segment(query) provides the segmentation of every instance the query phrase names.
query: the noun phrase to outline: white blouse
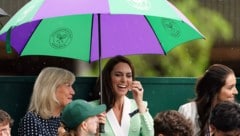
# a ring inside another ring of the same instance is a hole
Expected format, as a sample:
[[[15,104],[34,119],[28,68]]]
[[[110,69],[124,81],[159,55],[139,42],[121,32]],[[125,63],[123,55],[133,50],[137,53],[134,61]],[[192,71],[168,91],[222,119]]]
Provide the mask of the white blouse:
[[[179,107],[178,111],[186,117],[186,118],[191,120],[193,125],[194,132],[194,136],[199,136],[200,134],[200,129],[199,122],[198,120],[199,116],[197,112],[197,109],[196,102],[190,102],[185,104],[184,104]]]

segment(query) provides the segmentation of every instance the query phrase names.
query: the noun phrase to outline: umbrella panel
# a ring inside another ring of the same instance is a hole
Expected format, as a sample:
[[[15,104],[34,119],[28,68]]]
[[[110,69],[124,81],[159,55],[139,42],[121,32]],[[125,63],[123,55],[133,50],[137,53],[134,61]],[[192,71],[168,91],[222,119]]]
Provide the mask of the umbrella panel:
[[[203,36],[196,32],[195,28],[183,21],[172,20],[170,19],[164,18],[160,18],[149,16],[147,18],[154,31],[162,45],[164,49],[165,54],[180,44],[193,40],[203,38],[201,37]]]
[[[0,40],[10,42],[12,46],[20,55],[43,55],[64,57],[83,60],[91,62],[103,58],[107,58],[117,55],[153,54],[165,54],[175,47],[182,43],[196,39],[203,38],[203,36],[179,10],[166,0],[154,0],[150,2],[136,1],[105,0],[90,2],[87,0],[74,0],[70,3],[64,0],[60,2],[56,0],[46,1],[48,0],[40,0],[38,1],[31,1],[20,10],[13,17],[4,27],[0,32]],[[48,10],[54,7],[57,2],[58,6],[53,10]],[[101,58],[99,56],[99,52],[101,52]],[[95,3],[99,1],[99,5]]]
[[[102,58],[106,58],[118,55],[150,54],[164,54],[163,50],[158,39],[146,20],[144,16],[132,15],[111,15],[105,14],[100,17],[101,22],[99,24],[97,15],[80,15],[60,17],[58,18],[45,19],[41,21],[37,21],[20,26],[13,30],[12,34],[12,41],[12,45],[22,56],[29,55],[43,55],[64,57],[78,59],[85,61],[95,61],[99,59],[99,37],[101,37],[101,43]],[[101,31],[99,34],[99,25],[101,25]],[[20,36],[25,35],[25,38]],[[25,29],[25,31],[21,30]]]
[[[101,39],[101,50],[102,58],[108,58],[117,55],[124,55],[147,54],[164,54],[159,41],[151,28],[148,23],[144,16],[132,15],[101,15],[100,17],[101,23],[100,21],[101,29],[100,35]],[[92,45],[91,60],[92,61],[98,60],[99,58],[98,51],[99,53],[99,47],[98,30],[97,17],[99,17],[95,15],[94,17]]]
[[[91,30],[92,19],[91,15],[82,15],[77,17],[73,16],[67,16],[58,18],[46,19],[41,21],[41,22],[36,28],[21,54],[22,56],[29,55],[41,55],[54,56],[65,57],[69,58],[80,59],[84,61],[89,61],[90,53],[89,55],[90,50],[90,46]]]

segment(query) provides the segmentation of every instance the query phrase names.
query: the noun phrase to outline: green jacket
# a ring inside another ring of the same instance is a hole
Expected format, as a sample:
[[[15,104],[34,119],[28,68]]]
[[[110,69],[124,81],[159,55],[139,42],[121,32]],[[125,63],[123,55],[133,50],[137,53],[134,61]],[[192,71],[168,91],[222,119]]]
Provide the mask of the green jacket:
[[[128,134],[128,136],[152,136],[154,135],[153,120],[153,119],[149,112],[148,111],[146,112],[141,114],[139,113],[136,114],[131,117],[128,115],[124,115],[122,120],[126,121],[128,122],[126,126],[130,125],[127,127],[128,132],[124,132]],[[114,121],[108,118],[110,117],[108,115],[111,110],[107,112],[107,120],[105,126],[105,133],[101,133],[101,136],[127,136],[124,134],[118,133],[119,130],[115,128],[115,133],[114,131],[114,127],[110,124],[114,124],[110,121]],[[126,106],[130,108],[130,112],[131,112],[137,109],[137,106],[134,99],[128,99],[126,96],[126,98],[129,102],[127,105],[129,104],[129,106]],[[100,102],[98,101],[94,101],[90,103],[98,104]],[[146,104],[147,106],[147,102],[143,102]],[[125,112],[125,114],[127,114],[127,112]],[[123,113],[124,114],[124,110]]]

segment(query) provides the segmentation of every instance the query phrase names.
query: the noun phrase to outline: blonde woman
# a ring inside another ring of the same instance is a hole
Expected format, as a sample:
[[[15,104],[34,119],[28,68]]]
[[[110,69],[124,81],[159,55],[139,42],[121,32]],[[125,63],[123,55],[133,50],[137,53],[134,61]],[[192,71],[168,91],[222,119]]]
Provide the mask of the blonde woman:
[[[18,132],[19,136],[40,136],[38,135],[47,136],[52,136],[57,135],[57,130],[60,125],[60,114],[62,110],[66,105],[72,101],[73,96],[75,92],[71,85],[75,82],[75,77],[73,73],[67,70],[61,68],[53,67],[48,67],[43,69],[37,78],[35,82],[28,110],[27,112],[20,122]]]

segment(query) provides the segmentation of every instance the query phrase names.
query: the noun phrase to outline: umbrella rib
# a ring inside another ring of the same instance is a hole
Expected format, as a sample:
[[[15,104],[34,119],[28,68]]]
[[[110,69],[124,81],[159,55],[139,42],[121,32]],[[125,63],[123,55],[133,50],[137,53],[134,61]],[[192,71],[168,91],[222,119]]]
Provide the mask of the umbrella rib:
[[[98,12],[97,16],[98,14],[98,39],[99,53],[98,51],[99,55],[99,59],[100,61],[102,56],[101,55],[102,52],[101,47],[101,17],[100,19],[101,16]]]
[[[165,56],[166,54],[166,53],[165,49],[164,49],[162,44],[161,44],[160,40],[154,30],[150,22],[146,16],[145,14],[144,17],[151,28],[151,29],[153,32],[155,36],[159,43],[159,44],[161,47],[164,53]]]
[[[97,14],[98,18],[98,41],[99,51],[98,49],[99,53],[98,51],[99,55],[99,67],[100,81],[100,96],[101,94],[100,99],[100,103],[102,104],[103,103],[102,96],[102,74],[101,70],[102,72],[101,63],[101,56],[102,58],[101,53],[102,53],[101,46],[101,18],[99,17],[101,17],[99,13]]]
[[[100,13],[96,14],[98,15],[98,38],[99,38],[98,40],[99,44],[98,42],[99,50],[99,66],[100,82],[100,101],[101,105],[103,102],[102,91],[103,87],[102,83],[103,84],[102,80],[103,80],[102,76],[102,72],[101,59],[102,56],[101,55],[102,52],[101,47],[101,20],[100,16],[101,17]],[[104,125],[105,124],[101,123],[99,125],[99,131],[100,133],[104,133],[105,132]]]
[[[93,27],[94,23],[93,25],[94,19],[94,14],[92,14],[91,24],[91,28],[90,32],[91,30],[90,38],[91,36],[90,40],[90,44],[89,57],[89,62],[90,64],[92,60],[91,59],[92,55],[91,57],[92,53],[91,52],[92,48],[92,44],[93,40],[92,42],[93,31]]]

